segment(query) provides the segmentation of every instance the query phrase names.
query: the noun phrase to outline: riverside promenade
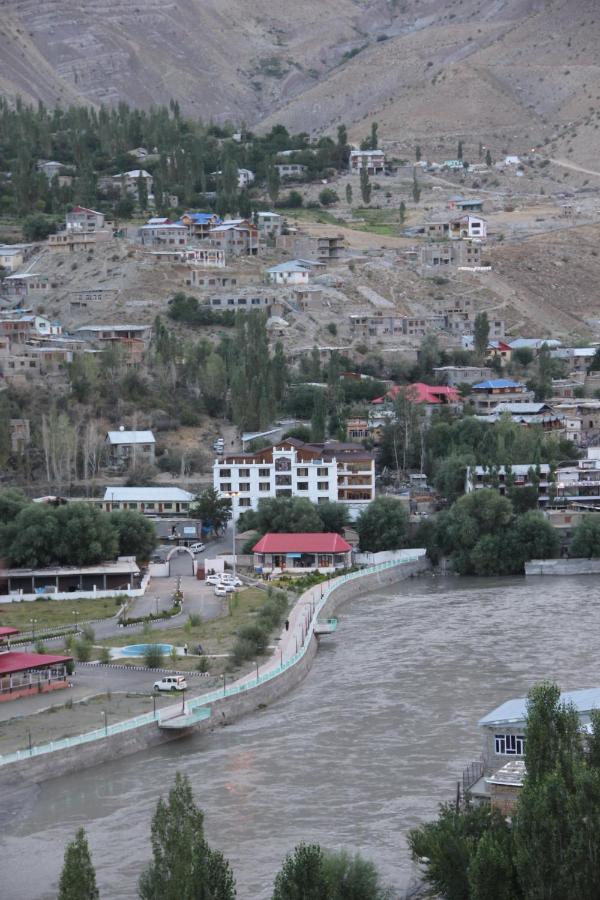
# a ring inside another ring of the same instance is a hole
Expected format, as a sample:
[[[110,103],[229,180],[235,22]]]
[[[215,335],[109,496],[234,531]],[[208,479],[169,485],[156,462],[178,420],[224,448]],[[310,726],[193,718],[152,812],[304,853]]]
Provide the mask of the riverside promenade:
[[[75,766],[81,768],[95,765],[193,733],[210,730],[218,725],[228,724],[241,716],[275,700],[298,684],[309,670],[318,648],[318,640],[315,631],[319,618],[329,616],[341,602],[371,587],[384,586],[424,572],[430,568],[423,549],[402,551],[399,558],[373,565],[352,573],[333,578],[302,593],[288,614],[289,627],[282,629],[272,654],[257,670],[228,684],[224,676],[223,687],[187,701],[180,701],[156,711],[97,730],[13,753],[0,756],[0,784],[15,780],[40,781],[63,774]]]

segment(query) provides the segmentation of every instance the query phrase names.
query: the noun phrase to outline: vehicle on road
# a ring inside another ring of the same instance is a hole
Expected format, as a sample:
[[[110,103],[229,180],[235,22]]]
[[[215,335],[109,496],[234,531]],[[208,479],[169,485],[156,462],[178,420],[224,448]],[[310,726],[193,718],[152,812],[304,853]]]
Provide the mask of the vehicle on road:
[[[166,676],[154,683],[154,691],[181,691],[187,689],[187,682],[184,676]]]
[[[219,584],[214,587],[214,592],[215,596],[223,596],[221,597],[227,596],[228,592],[228,591],[225,585]]]
[[[194,554],[198,554],[202,553],[205,549],[205,543],[197,542],[190,545],[188,549]]]

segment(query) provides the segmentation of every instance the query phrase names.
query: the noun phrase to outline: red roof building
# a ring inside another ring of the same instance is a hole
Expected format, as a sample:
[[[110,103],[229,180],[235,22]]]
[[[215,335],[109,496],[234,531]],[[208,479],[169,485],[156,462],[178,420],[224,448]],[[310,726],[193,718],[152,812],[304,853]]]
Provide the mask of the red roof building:
[[[67,673],[69,665],[74,660],[69,656],[34,653],[11,650],[9,644],[9,638],[19,633],[19,629],[0,626],[0,701],[12,699],[68,686]]]
[[[295,574],[300,576],[308,571],[316,571],[329,572],[350,567],[352,560],[352,549],[349,543],[337,533],[268,533],[253,547],[255,571],[265,574]]]
[[[409,385],[401,386],[395,385],[382,397],[376,398],[372,401],[372,405],[380,405],[388,402],[392,402],[400,395],[406,396],[411,402],[432,405],[454,405],[460,403],[460,392],[454,387],[443,385],[432,385],[418,382]]]

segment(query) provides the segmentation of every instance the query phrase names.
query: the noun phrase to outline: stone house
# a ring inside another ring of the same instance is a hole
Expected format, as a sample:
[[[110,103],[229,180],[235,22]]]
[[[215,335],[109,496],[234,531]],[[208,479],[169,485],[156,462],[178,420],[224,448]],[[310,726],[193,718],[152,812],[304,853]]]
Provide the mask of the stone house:
[[[385,153],[381,150],[364,150],[356,149],[350,151],[349,164],[350,172],[354,174],[360,174],[361,169],[365,169],[370,176],[373,175],[383,174],[385,170]]]
[[[155,464],[155,450],[156,442],[152,431],[128,431],[120,429],[116,431],[109,431],[106,436],[105,441],[108,451],[108,462],[110,466],[121,469],[125,469],[134,466],[141,461],[151,464]]]

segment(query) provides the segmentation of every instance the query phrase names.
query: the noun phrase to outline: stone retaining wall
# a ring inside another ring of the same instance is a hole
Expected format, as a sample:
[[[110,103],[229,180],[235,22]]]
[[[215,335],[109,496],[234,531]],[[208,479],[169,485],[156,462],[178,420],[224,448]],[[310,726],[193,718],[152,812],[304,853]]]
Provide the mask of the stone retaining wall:
[[[585,559],[575,558],[573,559],[558,559],[532,560],[525,563],[525,575],[530,576],[562,576],[595,575],[600,574],[600,559]]]
[[[308,647],[302,658],[279,675],[247,691],[211,703],[212,715],[183,732],[170,732],[159,728],[156,722],[88,743],[12,763],[0,768],[0,787],[9,784],[14,787],[19,781],[39,782],[68,773],[75,768],[82,769],[120,758],[193,733],[207,732],[219,725],[228,724],[264,705],[270,704],[299,684],[310,669],[317,652],[319,639],[312,632]],[[343,583],[332,593],[321,614],[322,619],[329,616],[346,600],[373,589],[381,588],[427,571],[430,562],[424,557],[417,562],[391,568]],[[319,598],[320,584],[303,595],[299,602]]]

